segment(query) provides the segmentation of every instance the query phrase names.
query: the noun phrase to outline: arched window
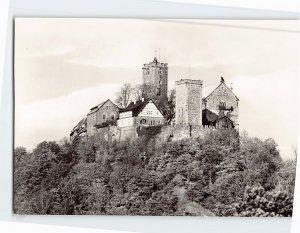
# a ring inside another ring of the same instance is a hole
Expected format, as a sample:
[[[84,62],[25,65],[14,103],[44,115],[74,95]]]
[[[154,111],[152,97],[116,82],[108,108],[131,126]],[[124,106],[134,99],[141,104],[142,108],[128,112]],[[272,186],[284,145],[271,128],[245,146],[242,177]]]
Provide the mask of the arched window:
[[[140,124],[146,124],[146,119],[142,119],[140,122]]]

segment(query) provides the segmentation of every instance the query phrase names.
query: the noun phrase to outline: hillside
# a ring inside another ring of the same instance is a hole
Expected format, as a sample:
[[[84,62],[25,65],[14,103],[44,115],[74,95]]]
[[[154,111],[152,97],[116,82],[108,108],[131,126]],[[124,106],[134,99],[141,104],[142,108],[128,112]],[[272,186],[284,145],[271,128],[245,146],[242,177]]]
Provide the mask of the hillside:
[[[107,142],[98,136],[83,138],[77,138],[71,142],[65,141],[61,143],[51,142],[42,142],[29,154],[25,148],[16,148],[14,154],[15,161],[14,180],[14,208],[16,214],[86,214],[109,215],[189,215],[212,216],[291,216],[295,175],[295,161],[283,161],[280,156],[275,142],[272,138],[264,141],[256,138],[251,138],[244,134],[238,137],[231,131],[225,130],[213,131],[203,139],[187,139],[174,142],[170,141],[162,142],[156,140],[156,136],[152,134],[145,134],[138,138],[121,142]]]

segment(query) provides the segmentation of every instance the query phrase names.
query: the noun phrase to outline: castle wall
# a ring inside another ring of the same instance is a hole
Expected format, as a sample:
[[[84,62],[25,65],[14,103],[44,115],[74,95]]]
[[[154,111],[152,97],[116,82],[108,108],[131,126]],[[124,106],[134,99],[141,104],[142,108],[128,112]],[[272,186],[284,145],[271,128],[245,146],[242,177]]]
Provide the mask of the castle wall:
[[[174,141],[178,141],[184,139],[196,139],[198,138],[203,139],[210,133],[216,130],[220,130],[218,128],[210,126],[194,125],[165,125],[161,127],[161,132],[156,136],[156,140],[163,142],[165,142],[169,140]],[[124,141],[127,137],[129,139],[138,137],[136,130],[137,127],[128,127],[120,128],[116,126],[110,126],[98,129],[94,136],[102,138],[108,141]],[[225,129],[228,130],[233,130],[231,129]]]
[[[158,136],[158,140],[165,142],[165,141],[169,140],[176,141],[188,138],[203,138],[211,132],[217,130],[219,130],[214,127],[205,127],[201,125],[173,125],[175,126],[169,125],[167,125],[162,127],[161,132]]]
[[[109,126],[101,128],[100,128],[96,130],[95,134],[96,136],[104,139],[108,141],[112,141],[117,140],[115,141],[120,141],[121,137],[121,130],[116,126]]]
[[[120,141],[124,141],[127,138],[133,138],[137,137],[136,127],[122,127],[124,128],[119,128],[120,132]]]

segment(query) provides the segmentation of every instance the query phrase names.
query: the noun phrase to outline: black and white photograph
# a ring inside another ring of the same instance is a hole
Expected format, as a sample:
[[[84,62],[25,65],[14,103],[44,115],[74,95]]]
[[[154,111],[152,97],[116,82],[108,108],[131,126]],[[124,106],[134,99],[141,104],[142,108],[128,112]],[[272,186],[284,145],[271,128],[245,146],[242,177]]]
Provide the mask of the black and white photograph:
[[[299,78],[300,43],[299,24],[298,20],[217,20],[163,19],[83,18],[35,18],[15,17],[14,22],[14,105],[13,208],[16,215],[119,215],[144,216],[260,217],[292,217],[297,153],[299,98],[297,87]]]

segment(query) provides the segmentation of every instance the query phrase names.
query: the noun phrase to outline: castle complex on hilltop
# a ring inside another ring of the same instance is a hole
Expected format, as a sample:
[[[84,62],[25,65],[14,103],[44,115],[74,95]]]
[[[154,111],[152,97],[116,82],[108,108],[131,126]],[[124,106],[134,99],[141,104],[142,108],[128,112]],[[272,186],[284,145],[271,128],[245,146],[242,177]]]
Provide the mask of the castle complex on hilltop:
[[[92,108],[85,118],[80,121],[73,129],[70,135],[71,139],[78,135],[83,136],[87,135],[91,136],[98,132],[104,132],[102,128],[107,128],[113,121],[117,124],[111,132],[106,134],[117,140],[123,140],[126,138],[138,137],[137,130],[140,127],[148,127],[160,125],[165,125],[165,120],[164,113],[167,106],[168,96],[168,64],[159,62],[155,56],[153,61],[143,65],[143,83],[148,90],[146,98],[130,103],[126,108],[119,108],[109,99],[102,103]],[[238,104],[239,100],[230,88],[226,85],[223,76],[219,85],[205,98],[202,97],[202,88],[203,82],[200,80],[182,79],[176,82],[175,121],[175,127],[193,127],[199,129],[207,127],[238,130],[239,126],[238,119]]]

